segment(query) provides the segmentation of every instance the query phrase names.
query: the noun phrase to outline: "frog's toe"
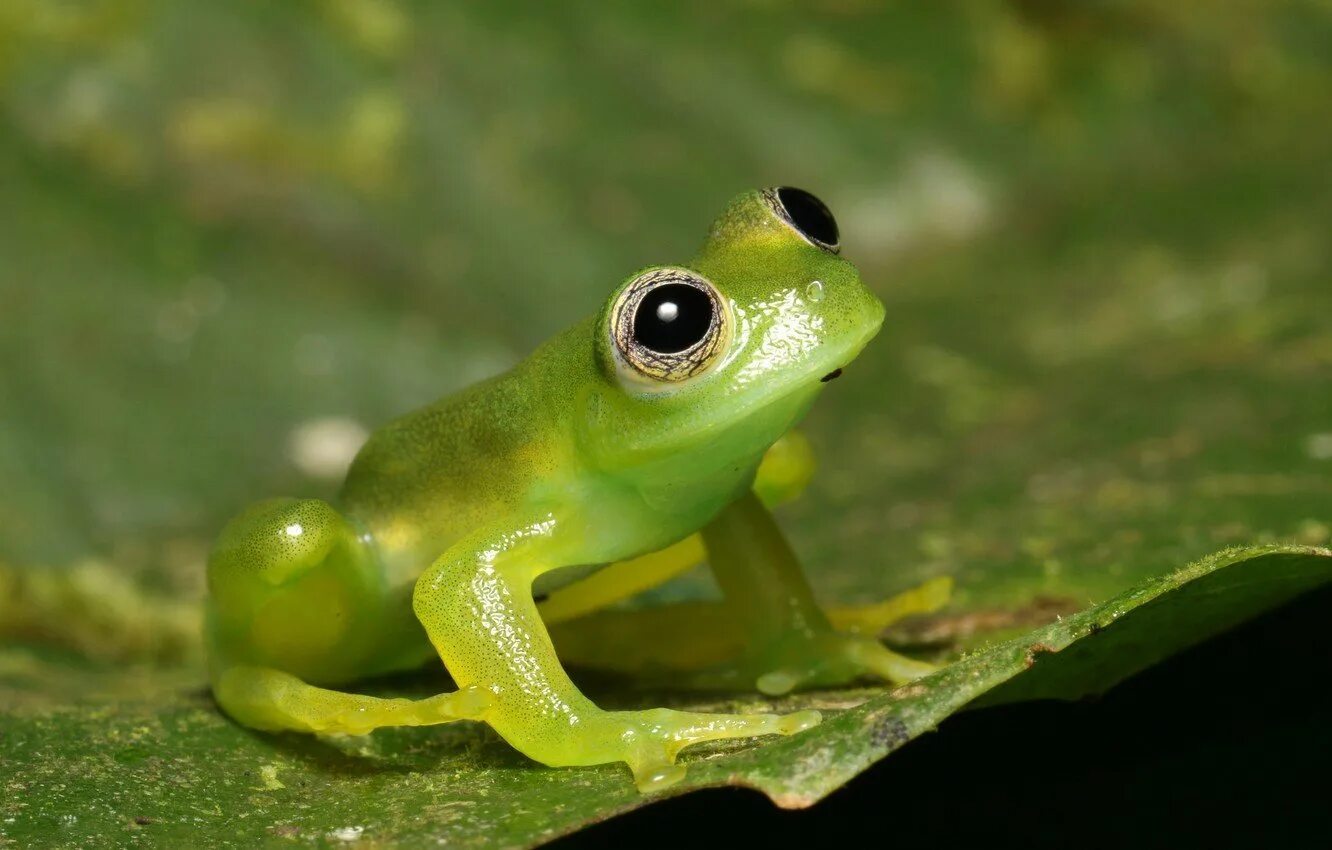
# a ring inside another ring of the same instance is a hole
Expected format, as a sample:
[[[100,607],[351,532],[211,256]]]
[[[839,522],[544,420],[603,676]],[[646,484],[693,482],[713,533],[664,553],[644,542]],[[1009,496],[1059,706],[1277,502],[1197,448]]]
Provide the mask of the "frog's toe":
[[[492,704],[491,694],[483,688],[474,685],[464,687],[455,692],[440,694],[418,702],[419,712],[422,725],[453,720],[481,720]]]
[[[756,689],[767,696],[780,696],[791,692],[809,676],[798,669],[782,668],[759,675],[756,681]]]
[[[684,766],[668,762],[643,764],[637,766],[631,765],[635,783],[639,791],[645,794],[659,791],[677,783],[683,779],[688,771]]]
[[[954,583],[952,577],[944,576],[931,579],[913,588],[876,603],[865,605],[837,606],[827,609],[828,617],[836,630],[868,635],[878,635],[885,629],[909,616],[935,613],[946,606],[951,597]]]
[[[878,678],[894,684],[899,684],[928,675],[938,669],[935,665],[905,657],[888,649],[875,639],[852,634],[830,633],[811,640],[802,640],[794,645],[788,643],[772,651],[766,658],[771,666],[755,678],[755,686],[760,692],[770,696],[780,696],[802,687],[821,686],[840,686],[865,677]]]
[[[779,734],[790,735],[805,731],[819,725],[822,719],[821,713],[816,710],[810,709],[791,713],[780,717],[779,722]]]
[[[900,684],[927,676],[939,669],[936,665],[914,659],[895,653],[876,641],[866,640],[852,642],[847,648],[848,656],[868,672],[891,683]]]
[[[841,652],[822,657],[818,657],[770,670],[756,677],[755,686],[758,691],[769,696],[781,696],[803,687],[819,685],[839,685],[858,677],[864,671],[848,664],[848,660]]]

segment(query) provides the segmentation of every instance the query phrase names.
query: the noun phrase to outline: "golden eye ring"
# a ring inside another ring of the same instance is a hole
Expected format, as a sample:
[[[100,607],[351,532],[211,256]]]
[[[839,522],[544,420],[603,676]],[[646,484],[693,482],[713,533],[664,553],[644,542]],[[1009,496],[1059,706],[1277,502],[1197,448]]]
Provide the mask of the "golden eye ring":
[[[625,287],[611,310],[610,334],[619,360],[636,376],[655,382],[674,384],[702,374],[720,358],[730,333],[731,319],[721,295],[707,279],[688,269],[671,267],[655,269],[642,273]]]

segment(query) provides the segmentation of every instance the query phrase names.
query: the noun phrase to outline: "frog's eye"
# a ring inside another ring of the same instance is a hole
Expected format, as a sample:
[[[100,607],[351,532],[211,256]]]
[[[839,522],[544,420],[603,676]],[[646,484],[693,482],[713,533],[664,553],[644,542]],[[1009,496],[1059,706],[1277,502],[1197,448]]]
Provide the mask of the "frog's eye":
[[[613,308],[611,316],[611,335],[620,359],[638,375],[659,382],[679,382],[702,373],[720,357],[728,333],[729,317],[719,294],[710,282],[695,272],[678,268],[663,268],[641,274],[626,286]]]
[[[805,239],[817,246],[833,253],[839,252],[840,233],[835,218],[824,203],[814,195],[804,190],[792,187],[781,187],[764,191],[764,195],[772,209]]]

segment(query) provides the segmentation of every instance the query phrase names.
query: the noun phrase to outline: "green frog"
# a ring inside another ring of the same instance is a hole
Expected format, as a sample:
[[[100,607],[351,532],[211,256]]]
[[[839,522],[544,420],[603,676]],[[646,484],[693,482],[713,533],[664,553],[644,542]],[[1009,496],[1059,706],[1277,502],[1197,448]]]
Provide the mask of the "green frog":
[[[889,651],[874,636],[891,619],[941,606],[949,588],[938,582],[871,607],[826,611],[818,606],[769,508],[799,492],[813,467],[808,445],[794,428],[819,394],[879,332],[885,310],[839,251],[839,227],[825,204],[805,190],[785,187],[746,192],[726,206],[691,262],[639,270],[615,288],[598,313],[557,334],[516,367],[380,427],[360,450],[335,501],[278,499],[256,503],[226,525],[209,557],[207,627],[212,689],[225,712],[253,729],[360,735],[381,727],[481,720],[528,757],[553,767],[625,762],[643,791],[665,788],[685,775],[676,755],[698,741],[798,733],[820,722],[818,711],[732,715],[671,710],[607,711],[585,698],[566,673],[556,646],[594,663],[617,655],[651,665],[681,687],[753,688],[773,696],[804,686],[836,686],[867,676],[900,683],[932,672],[931,666]],[[706,559],[726,599],[709,614],[696,606],[606,612],[608,606]],[[359,679],[420,666],[441,659],[459,689],[424,699],[372,697],[345,689]]]

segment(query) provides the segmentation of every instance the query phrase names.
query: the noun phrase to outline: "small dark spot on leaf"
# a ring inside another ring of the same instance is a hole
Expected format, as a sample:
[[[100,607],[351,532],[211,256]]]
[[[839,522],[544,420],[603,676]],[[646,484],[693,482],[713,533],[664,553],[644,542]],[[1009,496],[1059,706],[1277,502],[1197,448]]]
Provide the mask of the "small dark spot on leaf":
[[[821,378],[821,382],[829,382],[835,379],[841,375],[843,371],[840,367],[825,375]]]
[[[144,826],[152,824],[154,821],[149,817],[143,815],[134,817],[134,823],[137,825]]]
[[[883,717],[873,725],[870,735],[872,745],[884,747],[890,750],[895,749],[910,740],[910,732],[903,721],[895,717]]]
[[[1039,655],[1044,654],[1058,652],[1057,648],[1044,643],[1037,643],[1027,648],[1025,656],[1025,667],[1030,668],[1035,664]]]

